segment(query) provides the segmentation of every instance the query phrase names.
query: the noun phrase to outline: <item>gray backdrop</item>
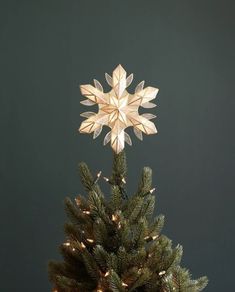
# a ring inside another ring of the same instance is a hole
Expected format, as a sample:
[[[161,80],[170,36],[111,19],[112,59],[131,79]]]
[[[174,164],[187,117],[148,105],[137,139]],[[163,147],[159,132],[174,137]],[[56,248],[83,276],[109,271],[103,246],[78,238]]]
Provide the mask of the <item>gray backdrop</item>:
[[[233,0],[161,1],[65,0],[12,1],[2,0],[0,9],[1,39],[0,75],[1,109],[1,163],[0,167],[1,193],[1,255],[0,259],[1,273],[0,292],[23,291],[51,291],[47,278],[47,261],[51,258],[60,259],[57,246],[64,240],[63,227],[65,219],[62,201],[66,195],[73,197],[82,190],[77,173],[77,163],[84,159],[96,173],[100,168],[107,176],[111,170],[112,154],[109,146],[102,147],[103,136],[93,141],[91,136],[78,134],[77,130],[81,121],[79,114],[87,109],[79,103],[81,99],[78,84],[90,83],[94,77],[104,84],[104,72],[111,72],[120,62],[135,78],[131,91],[139,81],[145,79],[147,85],[159,87],[158,106],[150,112],[157,114],[158,135],[145,137],[142,143],[133,137],[133,147],[127,147],[129,167],[128,188],[130,192],[134,191],[141,168],[145,165],[152,166],[154,173],[154,183],[157,187],[157,213],[166,214],[166,224],[163,232],[173,240],[174,244],[181,243],[184,248],[183,265],[189,268],[195,278],[207,274],[211,282],[205,291],[218,292],[234,291],[234,191],[234,54],[235,6]]]

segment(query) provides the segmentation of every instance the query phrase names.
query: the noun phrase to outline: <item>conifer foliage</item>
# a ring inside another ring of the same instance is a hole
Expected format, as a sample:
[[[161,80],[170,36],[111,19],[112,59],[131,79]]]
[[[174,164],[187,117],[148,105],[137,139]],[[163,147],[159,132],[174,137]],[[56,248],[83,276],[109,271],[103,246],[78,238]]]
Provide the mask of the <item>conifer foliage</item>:
[[[65,224],[66,241],[59,247],[63,258],[63,262],[49,261],[49,278],[53,285],[53,292],[112,292],[140,291],[159,292],[195,292],[203,290],[207,283],[207,277],[202,277],[196,280],[192,280],[189,271],[181,267],[182,248],[179,244],[173,248],[170,239],[160,233],[164,223],[164,215],[153,218],[155,201],[154,188],[152,188],[152,170],[148,167],[144,167],[137,190],[132,196],[128,195],[125,189],[127,173],[125,151],[114,155],[113,170],[110,178],[104,178],[111,186],[111,195],[107,198],[103,193],[98,184],[101,173],[94,177],[85,163],[79,165],[81,181],[87,193],[86,197],[79,195],[74,202],[69,198],[64,199],[69,222]]]

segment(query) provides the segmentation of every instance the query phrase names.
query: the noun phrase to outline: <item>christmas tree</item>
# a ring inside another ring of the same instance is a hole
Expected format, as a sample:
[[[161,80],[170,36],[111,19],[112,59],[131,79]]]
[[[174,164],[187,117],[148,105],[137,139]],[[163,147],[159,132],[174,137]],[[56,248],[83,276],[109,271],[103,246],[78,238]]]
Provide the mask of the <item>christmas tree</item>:
[[[164,215],[153,217],[155,202],[155,190],[152,186],[152,170],[148,167],[144,167],[136,192],[130,196],[126,190],[126,181],[127,171],[126,158],[124,150],[125,142],[131,144],[131,137],[123,130],[132,125],[136,136],[142,140],[142,131],[146,134],[153,134],[157,132],[154,124],[150,121],[154,116],[150,114],[139,115],[138,110],[140,106],[147,108],[155,106],[150,101],[155,98],[158,91],[155,87],[143,88],[144,82],[139,83],[133,95],[129,94],[126,89],[133,79],[132,73],[126,79],[126,71],[119,65],[113,72],[113,76],[106,75],[106,80],[112,88],[110,92],[104,93],[101,84],[95,79],[95,87],[88,85],[81,86],[81,91],[88,99],[82,102],[85,105],[99,104],[99,113],[87,112],[82,114],[86,119],[82,124],[79,130],[84,133],[93,133],[95,139],[100,133],[103,125],[109,126],[111,130],[105,137],[104,145],[110,141],[114,154],[112,174],[104,179],[110,186],[111,192],[110,196],[106,197],[99,186],[100,172],[94,177],[85,162],[79,164],[81,181],[87,194],[86,196],[78,195],[74,202],[69,198],[64,199],[69,222],[65,224],[66,241],[59,247],[63,257],[63,262],[50,261],[49,266],[49,277],[53,285],[53,292],[87,292],[91,291],[104,292],[146,291],[165,292],[195,292],[203,290],[207,283],[207,277],[202,277],[196,280],[192,280],[189,271],[181,267],[182,248],[179,244],[173,248],[171,240],[160,233],[164,223]]]

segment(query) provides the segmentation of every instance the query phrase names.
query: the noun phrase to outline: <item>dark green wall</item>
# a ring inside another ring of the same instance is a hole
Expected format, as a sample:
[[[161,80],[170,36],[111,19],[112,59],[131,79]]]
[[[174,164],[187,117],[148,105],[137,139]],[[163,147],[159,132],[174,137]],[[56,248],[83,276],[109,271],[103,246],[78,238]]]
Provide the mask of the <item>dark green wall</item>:
[[[79,114],[87,109],[79,104],[81,98],[77,84],[88,83],[95,77],[104,84],[104,72],[110,72],[120,63],[135,77],[134,86],[144,78],[148,85],[159,87],[158,107],[151,111],[159,116],[156,122],[159,131],[159,135],[146,137],[142,143],[133,137],[133,147],[127,147],[129,166],[129,191],[134,190],[140,170],[146,164],[154,169],[154,182],[157,187],[157,212],[166,214],[165,234],[172,238],[175,244],[180,243],[185,247],[183,264],[189,268],[194,276],[208,275],[210,283],[206,291],[217,292],[234,291],[234,211],[234,93],[235,9],[234,0],[160,1],[66,0],[10,1],[2,0],[0,6],[0,99],[1,121],[0,126],[1,148],[0,156],[1,220],[0,292],[50,291],[46,268],[48,258],[59,258],[57,247],[64,239],[63,230],[64,217],[63,200],[66,195],[73,197],[82,190],[76,171],[77,163],[83,159],[96,171],[102,169],[107,176],[111,167],[112,153],[109,146],[102,147],[103,135],[93,142],[91,136],[76,133],[81,121]]]

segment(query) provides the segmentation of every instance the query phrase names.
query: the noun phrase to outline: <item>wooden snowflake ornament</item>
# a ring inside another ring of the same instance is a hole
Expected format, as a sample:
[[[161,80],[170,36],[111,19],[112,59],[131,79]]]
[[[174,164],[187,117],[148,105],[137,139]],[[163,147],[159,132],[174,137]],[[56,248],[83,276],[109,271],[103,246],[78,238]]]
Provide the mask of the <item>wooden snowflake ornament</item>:
[[[157,130],[153,122],[149,121],[156,117],[149,113],[140,115],[138,111],[139,107],[148,108],[152,108],[157,106],[149,101],[155,98],[159,90],[153,87],[148,87],[144,88],[144,81],[141,82],[136,86],[134,94],[128,93],[126,89],[131,83],[133,79],[133,73],[126,77],[126,72],[122,66],[119,64],[113,72],[112,77],[106,73],[105,76],[107,82],[112,88],[109,92],[105,93],[102,86],[98,81],[94,79],[94,86],[88,84],[80,86],[81,92],[87,99],[81,102],[83,105],[90,106],[97,104],[98,106],[98,113],[92,112],[85,112],[80,115],[86,118],[82,123],[79,129],[80,133],[93,133],[93,138],[98,137],[101,132],[104,125],[108,126],[111,130],[106,135],[104,139],[104,146],[110,141],[112,149],[117,153],[121,152],[125,146],[125,142],[130,145],[132,144],[130,136],[125,131],[126,128],[132,126],[135,134],[142,141],[142,132],[148,135],[157,133]]]

